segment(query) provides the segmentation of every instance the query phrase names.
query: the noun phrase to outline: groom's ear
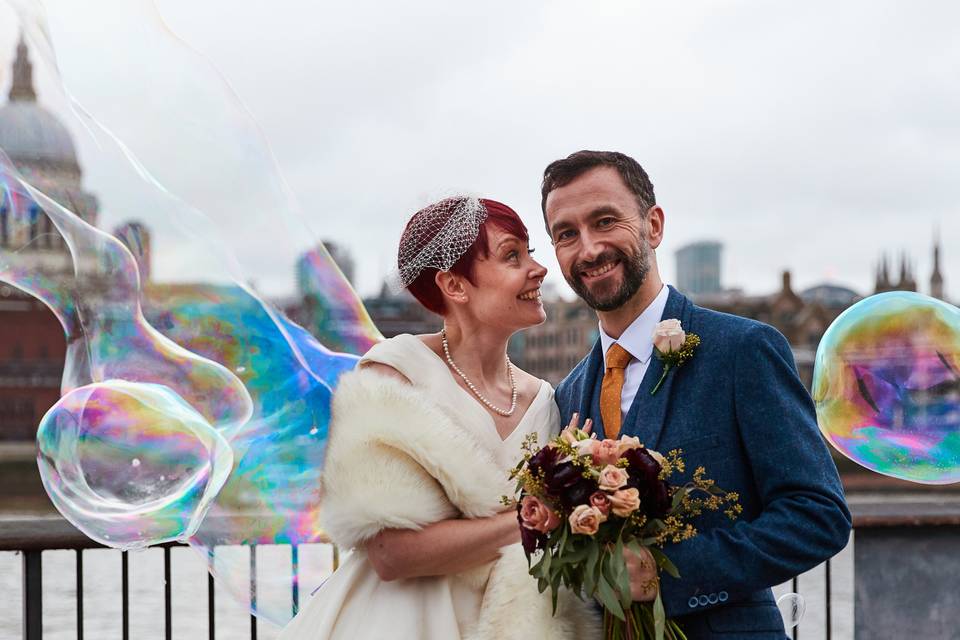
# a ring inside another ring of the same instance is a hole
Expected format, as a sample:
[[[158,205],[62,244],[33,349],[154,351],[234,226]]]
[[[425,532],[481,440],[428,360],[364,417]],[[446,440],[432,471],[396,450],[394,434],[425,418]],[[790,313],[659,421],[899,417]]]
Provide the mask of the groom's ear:
[[[464,303],[469,299],[461,276],[448,271],[449,272],[438,271],[435,276],[435,283],[445,298],[448,298],[457,303]]]
[[[652,249],[656,249],[661,243],[663,239],[664,229],[664,210],[658,205],[654,205],[648,209],[645,222],[647,226],[647,236],[648,242]]]

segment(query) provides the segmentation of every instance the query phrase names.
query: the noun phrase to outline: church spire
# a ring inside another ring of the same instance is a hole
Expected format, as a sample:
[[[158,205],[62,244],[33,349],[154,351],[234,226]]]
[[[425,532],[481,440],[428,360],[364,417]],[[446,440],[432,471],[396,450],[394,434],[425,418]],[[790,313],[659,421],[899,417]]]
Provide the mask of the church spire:
[[[931,296],[936,298],[943,299],[943,277],[940,268],[940,238],[939,229],[936,230],[935,235],[933,253],[933,271],[930,280],[930,286]]]
[[[29,60],[27,47],[21,30],[20,38],[16,51],[16,56],[13,66],[13,79],[9,93],[10,102],[19,100],[26,101],[35,101],[37,96],[33,86],[32,73],[32,66]]]

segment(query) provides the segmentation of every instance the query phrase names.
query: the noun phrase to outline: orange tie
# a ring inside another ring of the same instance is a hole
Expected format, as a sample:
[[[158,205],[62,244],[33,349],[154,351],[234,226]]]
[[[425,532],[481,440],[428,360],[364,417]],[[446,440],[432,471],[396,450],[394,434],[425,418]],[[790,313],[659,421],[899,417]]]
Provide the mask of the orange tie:
[[[625,377],[625,368],[632,358],[631,354],[624,349],[619,344],[613,343],[606,353],[606,370],[602,382],[600,398],[600,408],[605,437],[611,439],[617,439],[621,428],[621,395]]]

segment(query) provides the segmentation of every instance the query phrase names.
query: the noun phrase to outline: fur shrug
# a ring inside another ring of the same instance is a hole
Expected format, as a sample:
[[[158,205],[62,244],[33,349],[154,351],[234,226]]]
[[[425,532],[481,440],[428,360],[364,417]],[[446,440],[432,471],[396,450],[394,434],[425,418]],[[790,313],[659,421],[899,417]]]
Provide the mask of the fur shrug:
[[[343,548],[357,547],[384,528],[418,529],[435,522],[456,517],[477,518],[490,516],[503,509],[500,498],[513,492],[505,469],[498,468],[493,459],[468,430],[421,389],[363,368],[343,375],[335,394],[324,477],[323,525],[333,541]],[[549,592],[538,593],[535,580],[528,575],[528,564],[519,543],[502,549],[499,560],[456,577],[484,590],[479,621],[466,640],[532,640],[540,638],[554,640],[600,637],[599,621],[594,605],[562,592],[556,616],[552,614]]]

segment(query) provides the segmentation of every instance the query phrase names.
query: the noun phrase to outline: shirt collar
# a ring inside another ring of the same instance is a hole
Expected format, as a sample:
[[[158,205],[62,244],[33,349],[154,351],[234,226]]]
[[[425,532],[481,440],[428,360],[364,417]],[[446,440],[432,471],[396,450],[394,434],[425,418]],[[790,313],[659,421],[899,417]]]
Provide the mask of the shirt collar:
[[[606,362],[606,353],[612,344],[617,343],[641,363],[646,363],[651,357],[653,350],[653,343],[652,334],[657,323],[661,321],[669,295],[669,288],[664,284],[659,293],[643,312],[625,329],[620,338],[616,340],[606,334],[601,325],[599,331],[601,344]]]

